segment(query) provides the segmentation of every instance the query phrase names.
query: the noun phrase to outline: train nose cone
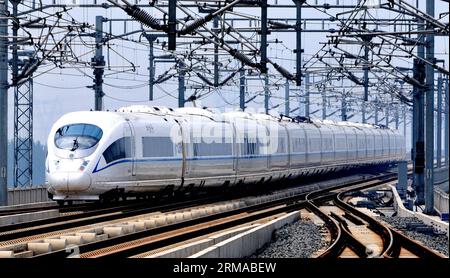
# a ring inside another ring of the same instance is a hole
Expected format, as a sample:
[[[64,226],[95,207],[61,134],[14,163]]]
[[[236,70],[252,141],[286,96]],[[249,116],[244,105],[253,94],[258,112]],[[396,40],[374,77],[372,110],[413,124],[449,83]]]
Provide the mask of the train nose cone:
[[[64,172],[57,172],[55,173],[50,174],[52,175],[48,175],[48,181],[51,188],[56,191],[60,192],[64,192],[68,191],[68,186],[67,188],[68,182],[68,173]]]
[[[83,191],[87,190],[90,186],[91,184],[91,180],[90,175],[85,173],[69,172],[68,175],[68,185],[69,191],[73,192],[74,191]]]
[[[50,175],[48,180],[50,185],[54,190],[58,192],[73,193],[86,190],[90,187],[91,183],[91,179],[89,175],[85,173],[69,172],[58,172]]]

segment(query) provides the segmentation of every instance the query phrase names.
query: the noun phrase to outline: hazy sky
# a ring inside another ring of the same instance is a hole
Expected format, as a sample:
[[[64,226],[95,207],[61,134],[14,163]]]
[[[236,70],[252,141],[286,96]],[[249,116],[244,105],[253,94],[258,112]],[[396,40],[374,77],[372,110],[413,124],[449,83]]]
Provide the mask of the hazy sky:
[[[133,63],[136,67],[136,73],[122,73],[112,74],[108,71],[103,89],[106,94],[104,101],[106,109],[114,109],[131,104],[164,105],[172,107],[177,107],[177,78],[173,78],[159,86],[155,86],[154,91],[155,101],[148,101],[148,49],[145,45],[126,42],[119,40],[114,40],[109,52],[104,50],[105,58],[109,54],[109,63],[115,70],[130,69],[130,64],[127,60]],[[44,74],[43,73],[53,65],[45,64],[36,72],[39,76],[34,79],[34,139],[45,142],[52,124],[62,115],[71,111],[88,110],[94,108],[94,97],[93,90],[86,87],[92,85],[92,69],[86,68],[80,71],[73,69],[56,69]],[[295,47],[295,33],[273,33],[267,37],[269,41],[277,39],[283,43],[270,44],[268,55],[290,71],[294,73],[295,55],[292,51]],[[201,105],[220,108],[239,107],[239,88],[235,86],[227,86],[209,94],[201,101]],[[96,15],[101,15],[108,18],[129,18],[124,12],[118,9],[87,9],[75,8],[68,13],[78,21],[94,24]],[[327,41],[324,33],[306,33],[302,36],[305,60],[315,53],[321,46],[319,42]],[[436,58],[445,60],[447,70],[449,49],[448,37],[436,37]],[[123,22],[117,22],[112,25],[113,33],[118,34],[140,29],[140,24],[128,21],[125,26]],[[284,103],[284,88],[271,87],[271,107]],[[283,18],[295,18],[295,9],[269,9],[269,17]],[[9,93],[9,136],[13,136],[13,89]],[[259,80],[249,81],[248,91],[251,97],[256,92],[262,91],[262,82]],[[303,11],[303,17],[327,17],[322,12],[306,7]],[[357,4],[356,0],[315,1],[309,0],[309,4],[324,3]],[[86,54],[86,46],[81,46],[74,50],[87,61],[92,57],[92,52]],[[448,3],[438,0],[436,4],[436,14],[448,11]],[[393,17],[392,13],[375,9],[371,12],[374,17]],[[255,108],[263,108],[263,97],[259,96],[247,106]],[[174,64],[158,64],[156,70],[156,77],[169,68]],[[242,12],[259,16],[259,9],[235,9]],[[272,4],[292,4],[292,0],[268,0]],[[291,109],[297,107],[298,102],[295,98],[291,98]],[[320,24],[307,26],[307,29],[322,29]],[[411,67],[412,60],[403,62],[403,66]],[[285,105],[281,105],[274,111],[283,112]],[[333,14],[345,9],[327,10]],[[56,3],[73,3],[75,0],[60,1]],[[104,23],[104,30],[109,31],[109,23]],[[188,89],[186,93],[186,98],[194,92]],[[93,0],[85,0],[80,2],[92,4]],[[31,5],[33,1],[25,0],[25,5]],[[161,51],[155,49],[155,55],[162,55]],[[336,28],[335,25],[326,25],[325,28]],[[228,76],[229,72],[221,74],[221,78]],[[312,105],[311,112],[320,107]],[[42,3],[51,3],[51,0],[43,0]],[[424,11],[425,1],[420,1]],[[151,13],[157,13],[152,9],[146,9]],[[229,57],[221,56],[225,62]],[[340,118],[338,112],[334,119]],[[357,116],[351,120],[360,120]],[[291,83],[291,89],[296,88]],[[316,116],[320,118],[320,111]],[[52,9],[47,11],[52,14]]]

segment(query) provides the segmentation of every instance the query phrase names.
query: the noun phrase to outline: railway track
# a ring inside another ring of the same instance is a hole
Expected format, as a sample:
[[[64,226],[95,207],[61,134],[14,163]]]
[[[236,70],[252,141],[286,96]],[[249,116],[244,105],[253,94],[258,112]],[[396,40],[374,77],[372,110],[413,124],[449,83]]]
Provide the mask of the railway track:
[[[152,203],[148,202],[122,202],[115,204],[109,204],[105,206],[101,206],[84,204],[81,206],[76,205],[70,208],[72,213],[67,213],[67,211],[59,217],[55,217],[26,222],[0,226],[0,247],[2,241],[4,241],[58,231],[107,221],[112,221],[158,211],[164,212],[188,207],[198,205],[235,199],[239,197],[251,196],[257,193],[253,190],[249,190],[244,194],[237,193],[208,196],[185,197],[179,200],[169,199],[156,201]],[[270,188],[260,189],[259,195],[272,192]],[[86,208],[89,210],[80,212],[81,208]],[[290,187],[288,185],[285,189]]]
[[[267,218],[271,218],[304,208],[308,205],[307,193],[278,199],[258,204],[235,209],[167,225],[139,231],[90,243],[82,244],[76,248],[79,257],[86,258],[109,257],[133,257],[163,247],[179,243],[185,241],[203,237],[222,230]],[[350,185],[353,188],[364,188],[378,185],[381,183],[387,182],[387,178],[394,179],[396,174],[389,174],[381,177],[368,178],[361,186],[361,181],[354,182],[316,191],[322,193],[316,196],[317,199],[322,200],[332,197],[332,194],[326,194],[332,189],[335,195]],[[43,257],[59,258],[67,256],[67,250],[60,250],[36,256]]]
[[[243,221],[246,222],[252,219],[259,219],[263,208],[278,201],[274,201],[242,208],[234,209],[229,211],[221,212],[185,221],[179,222],[172,221],[172,224],[167,220],[166,225],[157,227],[154,225],[149,229],[140,229],[134,232],[112,237],[102,240],[90,243],[83,244],[78,247],[80,251],[87,252],[110,246],[128,246],[131,244],[138,244],[146,241],[146,237],[155,237],[162,238],[164,233],[169,232],[173,236],[178,235],[176,231],[178,230],[196,225],[200,225],[202,229],[198,229],[197,233],[202,233],[206,231],[212,232],[236,225],[237,225]],[[60,250],[36,256],[62,257],[66,257],[67,255],[65,248]],[[293,197],[287,197],[286,200],[292,200],[298,198],[297,196]],[[240,217],[236,218],[239,214],[248,216],[243,218]],[[228,223],[222,223],[224,219],[230,220]],[[183,238],[187,235],[179,235],[179,238]],[[17,241],[15,240],[5,243],[9,244]],[[159,242],[159,244],[166,244],[167,242],[163,241],[163,243]],[[249,213],[254,209],[255,213]],[[34,239],[32,237],[27,239]]]
[[[331,235],[332,245],[317,257],[324,258],[353,257],[366,258],[370,257],[387,258],[417,257],[424,258],[444,258],[446,257],[407,237],[400,232],[393,229],[349,204],[345,200],[346,196],[351,192],[367,188],[365,185],[357,189],[353,188],[349,188],[334,195],[332,199],[333,208],[324,205],[325,201],[329,201],[331,198],[318,198],[314,199],[315,191],[306,197],[308,202],[307,208],[321,218],[325,223]],[[384,181],[377,184],[380,185],[388,181]],[[374,184],[369,187],[377,186]]]
[[[5,211],[5,215],[47,210],[58,208],[61,216],[20,223],[0,226],[0,241],[10,240],[10,239],[34,235],[34,234],[45,233],[90,224],[97,222],[109,221],[141,214],[147,213],[158,210],[169,210],[190,205],[195,205],[195,202],[211,202],[261,194],[266,194],[272,192],[274,188],[268,187],[259,187],[257,188],[243,190],[247,193],[237,192],[232,192],[225,194],[218,194],[210,196],[204,196],[198,195],[194,197],[189,196],[184,198],[174,199],[167,198],[148,201],[130,201],[114,203],[100,204],[91,203],[75,204],[69,207],[61,207],[53,205],[46,206],[39,208],[29,208]],[[311,184],[315,180],[306,178],[302,185]],[[286,189],[291,187],[295,183],[291,182],[278,189]],[[328,176],[319,177],[318,181],[327,181]],[[371,175],[371,170],[365,173]]]
[[[141,257],[161,248],[194,240],[237,226],[262,221],[305,208],[317,215],[324,221],[331,234],[332,244],[320,257],[345,257],[345,250],[356,257],[397,257],[401,256],[432,257],[441,257],[425,247],[410,242],[407,238],[365,215],[349,205],[343,200],[349,192],[360,190],[381,185],[396,179],[396,174],[388,173],[355,181],[316,190],[311,192],[271,199],[267,198],[261,203],[241,206],[224,202],[220,205],[216,205],[204,214],[198,213],[201,205],[200,200],[194,200],[133,210],[108,213],[96,216],[59,222],[52,224],[0,232],[0,250],[4,250],[8,246],[19,246],[41,238],[64,239],[72,245],[32,253],[32,257],[64,258],[74,251],[77,257],[87,258],[108,257]],[[157,220],[145,220],[142,216],[154,215],[155,211],[172,211],[170,215],[175,219],[158,225]],[[372,232],[373,241],[364,241],[362,237],[355,236],[355,225],[366,231],[365,235]],[[339,209],[339,213],[328,213],[320,206],[331,201]],[[105,229],[122,231],[116,233],[100,234],[98,226],[105,223],[101,229],[104,233]],[[205,199],[203,204],[211,203],[212,199]],[[188,217],[184,216],[182,209],[188,212]],[[176,219],[178,215],[182,215],[182,220]],[[227,208],[215,210],[217,206]],[[117,221],[128,221],[119,225]],[[348,221],[353,221],[351,228]],[[79,239],[74,241],[75,236]]]
[[[134,224],[138,224],[135,230],[142,230],[142,223],[136,223],[138,218],[142,218],[147,214],[153,215],[157,212],[171,213],[184,208],[192,208],[199,205],[224,200],[231,200],[238,197],[251,196],[257,193],[262,194],[273,192],[274,187],[259,186],[258,188],[247,190],[245,195],[235,191],[231,194],[216,194],[212,196],[187,199],[180,201],[169,200],[163,201],[159,204],[145,202],[141,203],[120,203],[113,207],[108,207],[76,214],[68,214],[58,217],[5,226],[0,227],[0,256],[28,257],[36,255],[36,251],[29,252],[29,243],[36,245],[35,242],[42,243],[51,242],[52,247],[55,243],[58,249],[65,245],[86,243],[95,240],[102,240],[106,237],[112,237],[108,234],[97,235],[102,228],[98,228],[99,225],[104,224],[103,226],[116,226],[121,221],[130,221]],[[362,175],[347,176],[337,181],[341,183],[350,179],[360,179],[363,175],[371,176],[375,175],[373,171],[369,171]],[[289,184],[282,185],[279,189],[286,190],[299,190],[298,183],[293,187],[295,180]],[[161,225],[167,223],[155,223],[155,219],[150,219],[149,221],[145,220],[145,229]],[[307,188],[310,186],[316,186],[317,182],[313,183],[313,178],[302,182],[301,188]],[[330,178],[325,176],[318,179],[323,183],[330,183]],[[61,243],[60,238],[67,238],[66,244]],[[127,226],[124,233],[130,233],[129,228]],[[39,250],[37,254],[45,251]],[[161,220],[156,217],[156,221]],[[78,239],[81,236],[83,240]],[[124,223],[129,226],[128,222]],[[12,249],[13,253],[9,253]]]

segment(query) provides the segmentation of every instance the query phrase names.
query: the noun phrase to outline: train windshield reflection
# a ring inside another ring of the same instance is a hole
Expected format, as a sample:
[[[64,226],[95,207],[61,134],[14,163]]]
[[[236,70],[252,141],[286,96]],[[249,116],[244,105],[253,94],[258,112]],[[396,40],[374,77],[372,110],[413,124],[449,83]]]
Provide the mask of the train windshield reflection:
[[[74,151],[78,149],[88,149],[96,145],[103,135],[103,131],[98,127],[94,125],[90,124],[71,124],[62,127],[57,130],[55,136],[55,144],[58,148],[68,150]]]

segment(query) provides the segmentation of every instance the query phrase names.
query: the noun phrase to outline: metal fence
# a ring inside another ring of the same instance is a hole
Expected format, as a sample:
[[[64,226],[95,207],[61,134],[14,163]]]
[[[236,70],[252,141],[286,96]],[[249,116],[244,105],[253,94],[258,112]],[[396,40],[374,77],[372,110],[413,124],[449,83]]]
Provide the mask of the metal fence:
[[[442,220],[447,221],[448,221],[449,211],[449,194],[448,194],[444,192],[437,188],[434,192],[434,207],[436,211],[440,214]]]
[[[441,168],[435,169],[434,174],[435,178],[434,201],[434,207],[441,217],[441,220],[448,221],[449,213],[449,196],[448,192],[449,188],[449,167],[444,167],[446,168]]]

